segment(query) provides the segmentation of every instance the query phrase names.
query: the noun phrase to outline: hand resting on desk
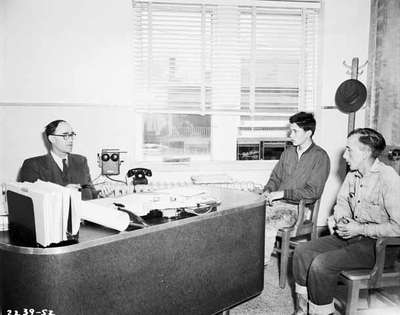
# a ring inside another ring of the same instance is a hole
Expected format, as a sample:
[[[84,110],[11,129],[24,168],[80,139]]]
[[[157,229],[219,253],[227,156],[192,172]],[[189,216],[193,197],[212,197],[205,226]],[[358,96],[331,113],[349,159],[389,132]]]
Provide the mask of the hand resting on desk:
[[[263,194],[264,198],[265,197],[267,205],[272,206],[273,201],[282,199],[284,196],[284,192],[282,191],[276,191],[272,192],[266,191]]]
[[[114,190],[115,190],[114,186],[110,183],[102,183],[101,185],[97,185],[95,186],[97,191],[98,191],[98,197],[103,198],[108,197],[114,194]],[[66,187],[74,190],[81,191],[85,189],[89,189],[94,187],[91,185],[72,184],[68,184]]]

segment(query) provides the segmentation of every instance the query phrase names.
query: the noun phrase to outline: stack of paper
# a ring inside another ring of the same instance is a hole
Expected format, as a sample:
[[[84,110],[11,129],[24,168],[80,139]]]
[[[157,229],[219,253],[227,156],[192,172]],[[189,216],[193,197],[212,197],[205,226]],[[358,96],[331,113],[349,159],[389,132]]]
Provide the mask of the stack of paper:
[[[67,232],[73,235],[78,234],[80,223],[80,217],[79,210],[75,205],[74,199],[81,197],[77,194],[73,194],[71,189],[55,184],[48,182],[38,181],[34,183],[25,182],[23,183],[10,183],[6,185],[6,189],[31,198],[32,199],[35,224],[36,242],[43,246],[47,246],[53,243],[58,243],[67,240]],[[68,231],[68,218],[71,210],[71,230]]]
[[[113,209],[81,200],[81,193],[77,190],[65,187],[52,183],[39,180],[33,183],[26,182],[20,183],[10,183],[6,185],[6,189],[28,197],[32,199],[34,215],[36,238],[36,242],[45,247],[55,242],[55,244],[68,239],[67,234],[74,235],[78,233],[81,219],[87,220],[114,229],[121,231],[125,230],[129,224],[129,214]],[[68,231],[68,222],[70,216],[71,224]]]

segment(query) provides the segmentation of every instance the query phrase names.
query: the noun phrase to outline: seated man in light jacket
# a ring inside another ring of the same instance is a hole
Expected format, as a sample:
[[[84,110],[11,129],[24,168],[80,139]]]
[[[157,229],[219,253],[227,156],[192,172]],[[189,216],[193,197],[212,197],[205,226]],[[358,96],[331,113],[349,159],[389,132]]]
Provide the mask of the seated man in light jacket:
[[[329,217],[328,222],[331,235],[298,245],[295,250],[293,261],[293,272],[297,296],[297,309],[296,314],[331,314],[335,312],[333,297],[340,271],[363,268],[372,268],[375,262],[375,248],[376,238],[382,236],[400,236],[400,178],[393,168],[382,163],[377,157],[385,148],[385,141],[381,134],[371,128],[359,128],[349,133],[346,148],[343,156],[350,169],[344,181],[338,194],[333,216]]]

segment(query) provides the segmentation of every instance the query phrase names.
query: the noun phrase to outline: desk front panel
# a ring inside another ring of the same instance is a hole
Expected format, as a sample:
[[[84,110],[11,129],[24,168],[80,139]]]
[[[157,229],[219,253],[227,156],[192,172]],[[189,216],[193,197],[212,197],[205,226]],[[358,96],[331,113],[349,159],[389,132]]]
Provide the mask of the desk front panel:
[[[264,203],[255,197],[243,192],[231,192],[232,197],[225,203],[228,205],[238,198],[238,207],[226,208],[217,212],[129,232],[114,234],[107,230],[91,226],[82,226],[81,231],[82,241],[78,244],[65,247],[44,249],[18,248],[12,245],[0,244],[0,263],[1,305],[3,310],[28,308],[53,310],[56,315],[66,314],[212,314],[231,307],[260,293],[263,288],[263,264],[265,208]],[[250,202],[244,205],[246,197]]]

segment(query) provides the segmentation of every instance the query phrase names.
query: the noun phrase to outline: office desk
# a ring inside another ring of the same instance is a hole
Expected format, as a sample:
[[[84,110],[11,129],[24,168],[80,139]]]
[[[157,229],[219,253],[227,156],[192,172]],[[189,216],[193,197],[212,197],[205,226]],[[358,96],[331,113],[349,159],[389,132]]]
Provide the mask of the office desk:
[[[264,237],[265,207],[264,200],[257,195],[247,192],[223,189],[209,189],[221,202],[217,212],[152,226],[138,230],[120,233],[93,225],[83,225],[80,230],[79,244],[54,248],[33,248],[16,246],[9,244],[7,232],[0,232],[0,304],[5,314],[7,309],[18,310],[21,315],[24,308],[33,309],[37,312],[46,309],[57,315],[98,314],[173,314],[213,314],[230,308],[239,303],[259,294],[263,288]]]

